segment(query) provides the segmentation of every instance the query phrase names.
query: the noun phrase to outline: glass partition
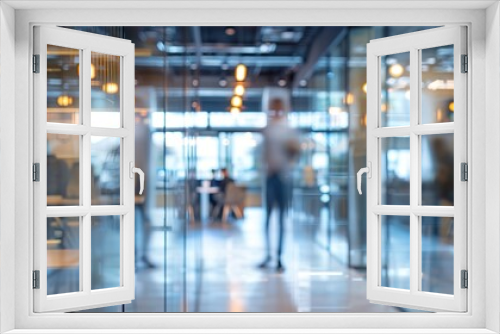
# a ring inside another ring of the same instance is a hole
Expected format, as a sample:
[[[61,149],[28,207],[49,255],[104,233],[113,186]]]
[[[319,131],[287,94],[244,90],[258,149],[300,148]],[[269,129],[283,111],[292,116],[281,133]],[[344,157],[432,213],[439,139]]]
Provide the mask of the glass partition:
[[[135,197],[136,299],[130,304],[93,310],[89,312],[399,312],[408,310],[371,304],[366,299],[366,196],[356,194],[355,174],[366,162],[366,45],[370,40],[425,29],[430,27],[72,27],[80,30],[132,40],[136,48],[136,163],[147,175],[144,195]],[[422,221],[422,291],[447,293],[449,286],[449,261],[453,236],[448,233],[452,221],[430,217]],[[452,121],[453,113],[448,94],[453,78],[449,76],[449,49],[439,48],[422,52],[422,79],[427,113],[422,122]],[[52,57],[49,87],[52,93],[48,112],[55,121],[78,122],[78,55],[57,50]],[[384,86],[381,109],[385,109],[381,121],[387,127],[405,125],[409,102],[408,63],[406,55],[391,55],[382,62]],[[92,94],[103,97],[104,104],[92,106],[94,121],[102,127],[115,127],[120,121],[120,78],[115,75],[120,64],[106,55],[97,54],[91,59],[95,69]],[[382,195],[383,204],[408,205],[408,137],[385,138],[381,154],[387,187]],[[93,153],[94,201],[101,204],[120,200],[119,171],[113,168],[114,161],[120,157],[120,143],[108,138],[96,138],[92,140]],[[384,239],[381,285],[407,289],[406,245],[391,243],[391,234],[408,235],[407,217],[383,216],[381,220]],[[113,258],[117,244],[113,241],[119,230],[119,217],[93,217],[93,241],[104,244],[94,256],[95,290],[120,284],[112,274],[119,264]],[[281,121],[291,129],[289,137],[273,157],[284,153],[288,162],[286,180],[276,181],[269,169],[268,126],[273,123],[273,96],[284,100],[280,108],[288,111]],[[437,154],[436,139],[423,137],[422,168],[428,174],[421,180],[425,199],[444,203],[439,191],[428,187],[440,177],[440,168],[433,157]],[[327,29],[332,37],[308,75],[294,80],[316,35]],[[268,196],[282,197],[285,210],[280,269],[277,262],[280,219],[279,210],[274,209],[266,228]],[[73,96],[72,106],[57,105],[57,95]],[[202,53],[197,53],[194,32],[201,35]],[[244,79],[236,79],[238,65],[244,65]],[[268,262],[267,233],[268,229],[271,257]],[[66,241],[50,247],[72,247]],[[55,144],[65,138],[49,138]],[[440,164],[449,164],[444,157]],[[61,217],[59,226],[67,221]]]

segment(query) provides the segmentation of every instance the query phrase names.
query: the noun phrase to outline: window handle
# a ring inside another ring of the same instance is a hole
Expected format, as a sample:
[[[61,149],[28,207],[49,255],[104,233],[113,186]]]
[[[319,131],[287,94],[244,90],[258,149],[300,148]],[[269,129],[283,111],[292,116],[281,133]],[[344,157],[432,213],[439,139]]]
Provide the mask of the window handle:
[[[361,195],[362,193],[361,186],[362,180],[361,178],[362,174],[367,173],[367,178],[371,178],[371,162],[368,162],[368,166],[360,169],[357,173],[357,189],[359,194]]]
[[[140,187],[139,194],[142,195],[144,188],[144,181],[145,175],[144,173],[140,168],[134,167],[134,163],[130,161],[129,166],[130,173],[129,175],[132,180],[134,177],[134,173],[139,174],[140,180],[139,178],[140,183]]]

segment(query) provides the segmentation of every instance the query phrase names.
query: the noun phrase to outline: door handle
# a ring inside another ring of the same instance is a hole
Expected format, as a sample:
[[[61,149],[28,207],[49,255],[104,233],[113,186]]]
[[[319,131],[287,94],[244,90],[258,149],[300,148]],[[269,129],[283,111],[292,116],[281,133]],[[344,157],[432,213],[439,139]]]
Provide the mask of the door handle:
[[[140,186],[139,194],[142,195],[144,188],[144,181],[145,175],[143,171],[139,168],[135,167],[133,162],[130,162],[129,165],[129,169],[130,173],[129,176],[132,180],[134,177],[134,173],[139,174],[139,178]]]
[[[367,178],[371,178],[371,162],[368,162],[368,166],[360,169],[357,173],[357,188],[358,192],[361,196],[362,193],[361,186],[362,179],[361,178],[362,174],[367,173]]]

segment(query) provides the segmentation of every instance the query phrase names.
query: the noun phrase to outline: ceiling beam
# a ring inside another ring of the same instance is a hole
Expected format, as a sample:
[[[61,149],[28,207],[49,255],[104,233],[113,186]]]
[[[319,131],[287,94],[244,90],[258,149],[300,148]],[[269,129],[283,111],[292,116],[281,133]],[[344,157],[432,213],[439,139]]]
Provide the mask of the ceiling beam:
[[[347,27],[323,27],[318,34],[309,47],[304,63],[301,65],[295,73],[293,80],[292,88],[297,88],[302,80],[308,80],[314,71],[314,67],[325,54],[332,45],[338,45],[347,34]]]

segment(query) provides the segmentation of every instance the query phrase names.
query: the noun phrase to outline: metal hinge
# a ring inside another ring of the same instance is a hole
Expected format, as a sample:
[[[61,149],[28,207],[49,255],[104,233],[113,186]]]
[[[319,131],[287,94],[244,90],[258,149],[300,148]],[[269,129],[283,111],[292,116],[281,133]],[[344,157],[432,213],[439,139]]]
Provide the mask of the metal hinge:
[[[36,54],[34,54],[33,57],[33,73],[40,73],[40,55]]]
[[[468,287],[468,271],[466,270],[461,270],[461,288],[463,289],[467,289]]]
[[[40,164],[38,163],[34,163],[33,166],[33,173],[32,180],[35,182],[39,182],[40,180]]]
[[[468,164],[466,163],[461,163],[461,181],[468,181]]]
[[[468,73],[468,56],[466,55],[461,55],[461,73]]]
[[[33,289],[40,289],[40,271],[38,270],[34,270],[32,280],[33,278],[33,283],[32,285]]]

